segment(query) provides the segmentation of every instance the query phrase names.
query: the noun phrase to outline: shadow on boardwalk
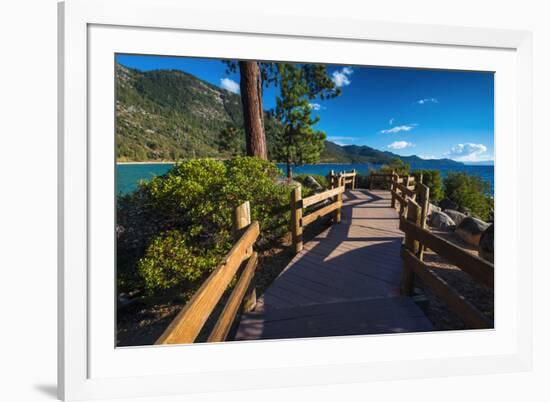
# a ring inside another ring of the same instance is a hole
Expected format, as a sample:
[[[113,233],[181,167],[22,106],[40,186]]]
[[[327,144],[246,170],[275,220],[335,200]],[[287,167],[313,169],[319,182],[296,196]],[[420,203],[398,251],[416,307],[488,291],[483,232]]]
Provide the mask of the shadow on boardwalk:
[[[345,192],[342,213],[342,222],[329,228],[304,245],[303,251],[297,254],[259,300],[256,310],[243,316],[235,335],[235,340],[270,339],[425,331],[433,330],[432,325],[417,305],[409,298],[399,296],[399,284],[401,272],[400,248],[402,240],[397,212],[390,207],[389,191],[377,191],[355,190]]]

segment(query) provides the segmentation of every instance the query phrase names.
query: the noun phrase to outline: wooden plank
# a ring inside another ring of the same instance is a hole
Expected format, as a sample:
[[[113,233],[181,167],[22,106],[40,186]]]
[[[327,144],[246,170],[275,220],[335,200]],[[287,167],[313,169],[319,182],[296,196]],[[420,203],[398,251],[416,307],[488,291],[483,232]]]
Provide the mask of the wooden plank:
[[[303,199],[302,202],[302,207],[305,208],[315,204],[326,199],[333,197],[339,194],[344,192],[344,188],[342,187],[336,187],[336,188],[320,193],[311,196]]]
[[[257,252],[253,252],[246,265],[221,314],[213,330],[208,338],[207,342],[221,342],[225,340],[242,303],[245,295],[253,278],[257,264],[258,258]]]
[[[406,186],[402,184],[398,183],[396,183],[396,187],[409,197],[411,197],[411,198],[416,195],[416,192],[410,189]]]
[[[429,208],[429,197],[430,189],[425,184],[419,183],[416,188],[418,202],[421,208],[421,215],[420,226],[425,229],[427,225],[427,216]],[[423,257],[425,249],[424,244],[420,244],[420,248],[418,254],[419,259],[423,261]],[[421,175],[421,181],[422,179],[422,173]]]
[[[400,222],[400,229],[408,235],[421,242],[428,248],[432,250],[450,262],[469,274],[474,278],[492,289],[494,286],[494,265],[466,251],[446,240],[440,237],[435,235],[426,229],[420,228],[413,224],[402,218]]]
[[[302,226],[306,226],[321,217],[341,208],[342,206],[342,202],[335,202],[318,210],[317,210],[306,216],[302,217]]]
[[[401,293],[404,295],[411,296],[414,288],[414,273],[411,268],[411,267],[406,264],[402,268],[401,289]],[[420,226],[421,222],[421,207],[415,202],[411,200],[409,201],[407,211],[407,221],[416,226]],[[416,255],[419,251],[420,247],[420,243],[407,233],[405,233],[405,239],[404,243],[406,248]]]
[[[408,201],[404,198],[398,193],[396,191],[392,191],[392,196],[394,196],[398,202],[402,205],[406,205]]]
[[[237,242],[251,222],[250,202],[246,201],[234,209],[232,219],[232,227],[233,241]],[[247,250],[247,258],[252,254],[252,244]]]
[[[255,242],[259,234],[259,226],[258,222],[253,222],[246,230],[239,240],[228,253],[223,261],[206,280],[178,315],[174,319],[154,344],[175,344],[190,343],[194,342],[200,331],[239,268],[248,248]]]
[[[436,295],[446,302],[451,309],[471,328],[477,329],[488,328],[492,328],[493,326],[489,319],[461,295],[451,288],[449,284],[440,277],[428,269],[428,266],[419,259],[407,249],[403,247],[401,253],[405,263],[425,284],[431,288]]]
[[[297,186],[297,187],[293,189],[290,195],[291,223],[291,227],[292,245],[294,253],[297,253],[301,251],[303,246],[303,236],[302,213],[303,213],[302,200],[301,186]]]

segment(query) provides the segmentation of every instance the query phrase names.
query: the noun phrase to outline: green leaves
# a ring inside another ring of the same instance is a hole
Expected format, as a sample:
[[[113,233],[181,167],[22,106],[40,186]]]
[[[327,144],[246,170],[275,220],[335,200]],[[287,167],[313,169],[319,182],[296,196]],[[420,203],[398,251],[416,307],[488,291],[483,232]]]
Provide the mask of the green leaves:
[[[119,272],[119,291],[133,290],[137,287],[145,288],[149,294],[157,294],[172,288],[184,290],[196,286],[218,263],[233,244],[231,233],[232,210],[246,200],[250,201],[252,220],[258,220],[262,229],[259,245],[264,244],[284,234],[289,219],[288,202],[289,188],[285,185],[277,183],[280,173],[274,164],[257,158],[237,157],[225,162],[211,159],[196,159],[179,163],[167,174],[142,184],[137,191],[118,200],[117,223],[121,229],[117,244],[117,268]]]
[[[489,218],[494,207],[494,200],[488,195],[490,191],[490,184],[477,176],[472,176],[465,173],[449,173],[444,181],[445,187],[445,196],[462,207],[468,208],[472,213],[480,218],[485,220]]]
[[[442,178],[439,170],[417,170],[414,172],[417,182],[419,179],[421,173],[423,177],[423,184],[429,187],[430,191],[430,199],[433,201],[440,201],[444,196],[444,191]]]
[[[322,99],[328,99],[339,95],[339,92],[328,75],[325,66],[309,64],[302,65],[281,63],[276,65],[279,77],[280,95],[277,99],[277,105],[274,114],[284,127],[283,133],[277,137],[277,146],[275,150],[275,157],[279,160],[286,162],[289,169],[291,164],[299,165],[318,162],[324,147],[324,143],[326,136],[323,132],[315,130],[311,127],[319,122],[319,116],[313,117],[310,101],[318,97]]]

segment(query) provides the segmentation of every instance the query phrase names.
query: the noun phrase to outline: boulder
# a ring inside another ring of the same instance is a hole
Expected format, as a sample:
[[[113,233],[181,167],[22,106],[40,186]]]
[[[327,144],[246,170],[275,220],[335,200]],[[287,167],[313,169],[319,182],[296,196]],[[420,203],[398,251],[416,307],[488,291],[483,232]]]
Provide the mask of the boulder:
[[[455,223],[452,218],[443,212],[433,212],[430,218],[430,226],[438,228],[448,230],[452,230],[456,227]]]
[[[460,206],[458,209],[458,211],[467,216],[472,216],[471,211],[470,209],[466,207]]]
[[[428,207],[428,211],[427,216],[429,217],[435,212],[441,212],[441,208],[431,203],[429,203]]]
[[[491,224],[481,235],[479,245],[479,256],[484,259],[492,263],[494,262],[494,224]]]
[[[458,205],[453,201],[447,198],[443,198],[439,203],[439,207],[443,210],[449,209],[453,210],[457,210],[458,209]]]
[[[465,217],[457,227],[455,231],[459,237],[463,239],[467,243],[474,246],[478,246],[480,242],[481,235],[489,226],[489,224],[478,219],[471,217]]]
[[[452,218],[456,225],[460,225],[463,219],[467,217],[465,214],[455,210],[450,209],[446,209],[445,211],[444,209],[445,214]]]
[[[323,188],[316,179],[312,176],[309,175],[305,177],[304,181],[304,185],[313,190],[314,191],[321,191],[324,189]]]

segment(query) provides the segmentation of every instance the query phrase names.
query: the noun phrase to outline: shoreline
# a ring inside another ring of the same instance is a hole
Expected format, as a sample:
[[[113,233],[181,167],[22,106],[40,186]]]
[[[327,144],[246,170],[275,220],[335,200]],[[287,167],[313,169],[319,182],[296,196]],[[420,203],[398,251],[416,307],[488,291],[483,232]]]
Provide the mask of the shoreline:
[[[118,162],[117,160],[116,165],[137,165],[156,164],[174,164],[177,162],[173,161],[172,162],[166,161],[158,161],[160,162],[154,161],[134,162]]]
[[[117,161],[116,164],[119,165],[135,165],[158,164],[174,164],[177,162],[175,161],[139,161],[121,162]],[[362,164],[367,165],[371,163],[359,163],[337,162],[320,162],[322,163],[310,164],[307,165],[345,165]],[[284,164],[284,162],[274,162],[272,163],[279,164]]]

